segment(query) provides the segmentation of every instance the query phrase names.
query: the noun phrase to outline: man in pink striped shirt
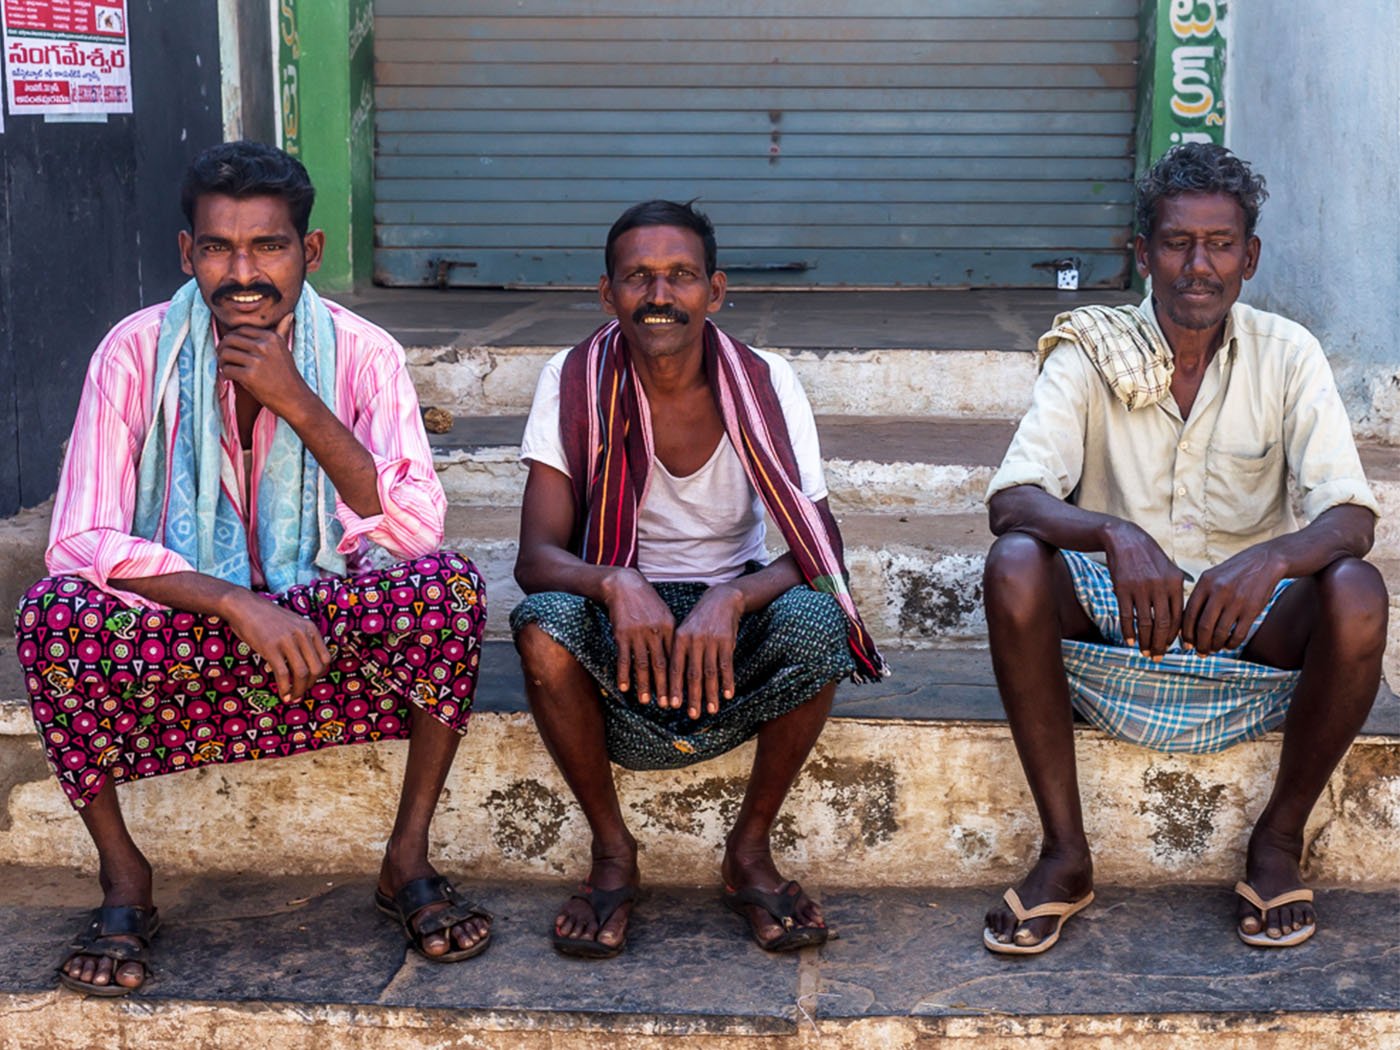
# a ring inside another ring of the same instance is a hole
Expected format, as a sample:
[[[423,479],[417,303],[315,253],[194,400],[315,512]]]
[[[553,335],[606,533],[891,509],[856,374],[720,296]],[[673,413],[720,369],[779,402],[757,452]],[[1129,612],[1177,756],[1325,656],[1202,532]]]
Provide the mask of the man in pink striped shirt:
[[[321,263],[323,231],[307,229],[314,192],[303,165],[279,150],[244,141],[213,147],[196,158],[185,178],[181,199],[190,228],[178,234],[183,268],[193,279],[169,302],[140,311],[115,326],[92,357],[56,500],[44,579],[28,591],[18,609],[18,652],[50,764],[97,846],[104,900],[60,970],[61,983],[92,995],[122,995],[141,985],[149,974],[148,948],[159,924],[148,863],[126,830],[114,787],[122,782],[220,763],[288,755],[334,745],[407,738],[410,742],[403,792],[376,889],[376,905],[401,923],[408,942],[429,959],[446,962],[479,954],[490,940],[490,916],[458,894],[427,860],[427,829],[471,709],[485,618],[485,589],[473,564],[455,552],[441,550],[445,508],[402,350],[389,334],[336,304],[322,301],[303,279]]]

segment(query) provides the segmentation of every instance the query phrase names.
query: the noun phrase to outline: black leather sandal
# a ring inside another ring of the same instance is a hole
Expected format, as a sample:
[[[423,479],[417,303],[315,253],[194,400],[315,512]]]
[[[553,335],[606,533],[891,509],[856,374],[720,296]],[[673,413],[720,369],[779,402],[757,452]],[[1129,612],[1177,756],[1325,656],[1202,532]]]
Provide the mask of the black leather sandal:
[[[493,916],[482,907],[459,894],[444,876],[435,875],[407,881],[392,898],[376,888],[373,898],[377,909],[400,923],[407,942],[425,959],[439,963],[451,963],[475,957],[485,951],[491,940],[490,932],[469,947],[432,955],[424,950],[423,941],[426,936],[439,933],[448,934],[453,926],[473,918],[482,918],[490,922]],[[447,906],[414,923],[413,918],[427,906],[444,902]]]
[[[116,983],[116,970],[122,964],[130,962],[140,963],[144,973],[142,984],[136,987],[143,987],[152,974],[149,946],[160,925],[158,909],[123,905],[99,907],[93,911],[89,923],[71,945],[58,969],[59,980],[63,986],[82,993],[98,997],[122,997],[137,989]],[[71,976],[63,969],[77,955],[111,959],[114,963],[111,984],[98,985]],[[138,943],[114,938],[135,938]]]

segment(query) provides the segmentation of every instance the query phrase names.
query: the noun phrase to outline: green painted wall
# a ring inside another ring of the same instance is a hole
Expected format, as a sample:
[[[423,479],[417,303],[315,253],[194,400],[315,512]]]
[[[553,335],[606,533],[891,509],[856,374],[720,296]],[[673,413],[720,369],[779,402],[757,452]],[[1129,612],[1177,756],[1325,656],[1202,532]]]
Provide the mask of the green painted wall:
[[[373,243],[372,167],[373,163],[373,0],[351,0],[347,3],[329,3],[324,0],[274,0],[279,42],[278,75],[282,147],[306,164],[318,193],[311,221],[326,233],[326,254],[321,270],[312,279],[319,291],[342,292],[371,279]]]

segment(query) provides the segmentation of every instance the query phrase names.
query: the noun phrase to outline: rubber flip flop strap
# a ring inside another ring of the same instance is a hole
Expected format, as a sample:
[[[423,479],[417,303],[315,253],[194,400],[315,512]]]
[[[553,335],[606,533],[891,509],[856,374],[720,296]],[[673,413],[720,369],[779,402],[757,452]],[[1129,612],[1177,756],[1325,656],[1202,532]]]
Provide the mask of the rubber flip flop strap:
[[[579,891],[571,895],[571,899],[579,899],[588,904],[594,913],[597,923],[600,928],[608,922],[621,905],[635,899],[637,891],[634,886],[627,885],[613,890],[603,890],[590,887],[581,887]]]
[[[1003,898],[1016,917],[1018,924],[1034,919],[1044,917],[1060,918],[1086,905],[1092,898],[1092,893],[1075,901],[1052,901],[1027,909],[1014,889],[1010,888],[1005,891]]]
[[[1233,891],[1258,910],[1262,918],[1268,911],[1291,903],[1313,902],[1314,894],[1311,889],[1303,888],[1286,891],[1267,900],[1262,899],[1252,886],[1243,881],[1238,881]]]
[[[771,892],[760,890],[752,886],[732,893],[730,900],[733,905],[751,905],[761,908],[773,918],[787,931],[797,926],[796,903],[801,894],[801,888],[795,881],[790,880],[775,891]]]

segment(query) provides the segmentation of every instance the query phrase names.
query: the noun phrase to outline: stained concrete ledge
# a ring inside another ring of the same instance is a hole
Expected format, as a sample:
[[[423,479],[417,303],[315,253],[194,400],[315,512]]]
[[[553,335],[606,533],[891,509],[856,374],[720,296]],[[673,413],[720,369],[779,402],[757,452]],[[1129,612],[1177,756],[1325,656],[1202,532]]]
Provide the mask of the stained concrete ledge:
[[[642,896],[624,955],[599,965],[561,958],[549,949],[545,930],[566,888],[556,883],[457,882],[496,914],[492,948],[475,961],[438,967],[408,953],[396,928],[369,905],[370,876],[264,878],[246,875],[160,879],[156,889],[166,925],[156,941],[158,972],[146,988],[126,1000],[102,1001],[54,990],[53,966],[94,898],[93,882],[65,869],[0,868],[0,922],[12,934],[0,943],[0,1049],[92,1046],[311,1047],[668,1047],[785,1048],[907,1047],[941,1040],[970,1047],[1163,1048],[1393,1047],[1400,1044],[1400,956],[1395,919],[1400,893],[1391,888],[1324,889],[1319,895],[1320,931],[1306,946],[1280,953],[1249,950],[1232,936],[1230,894],[1218,887],[1180,885],[1134,888],[1101,884],[1096,904],[1068,925],[1060,945],[1046,956],[1012,959],[990,955],[980,945],[981,915],[1000,887],[865,889],[816,885],[838,938],[798,956],[768,956],[748,941],[740,921],[721,909],[713,887],[653,886]]]
[[[837,718],[829,724],[774,826],[774,845],[782,864],[798,875],[835,884],[927,885],[1012,880],[1030,864],[1039,846],[1039,825],[1005,724]],[[250,868],[267,873],[375,870],[391,825],[407,746],[401,742],[336,748],[291,758],[217,766],[127,784],[121,800],[132,833],[159,869],[177,872]],[[1132,747],[1086,727],[1077,733],[1079,779],[1098,873],[1106,881],[1123,883],[1177,879],[1232,884],[1243,870],[1243,851],[1254,819],[1268,796],[1278,761],[1278,734],[1214,756],[1166,755]],[[433,825],[432,849],[445,862],[484,879],[577,878],[588,852],[587,827],[526,714],[477,715],[445,788]],[[718,869],[721,843],[738,810],[754,753],[752,742],[707,764],[667,773],[615,772],[625,817],[643,847],[642,866],[649,880],[679,883]],[[1338,883],[1400,882],[1400,739],[1366,735],[1353,746],[1325,790],[1306,831],[1304,865],[1307,878]],[[79,867],[93,864],[91,842],[51,776],[33,732],[0,740],[0,863],[35,863]]]

